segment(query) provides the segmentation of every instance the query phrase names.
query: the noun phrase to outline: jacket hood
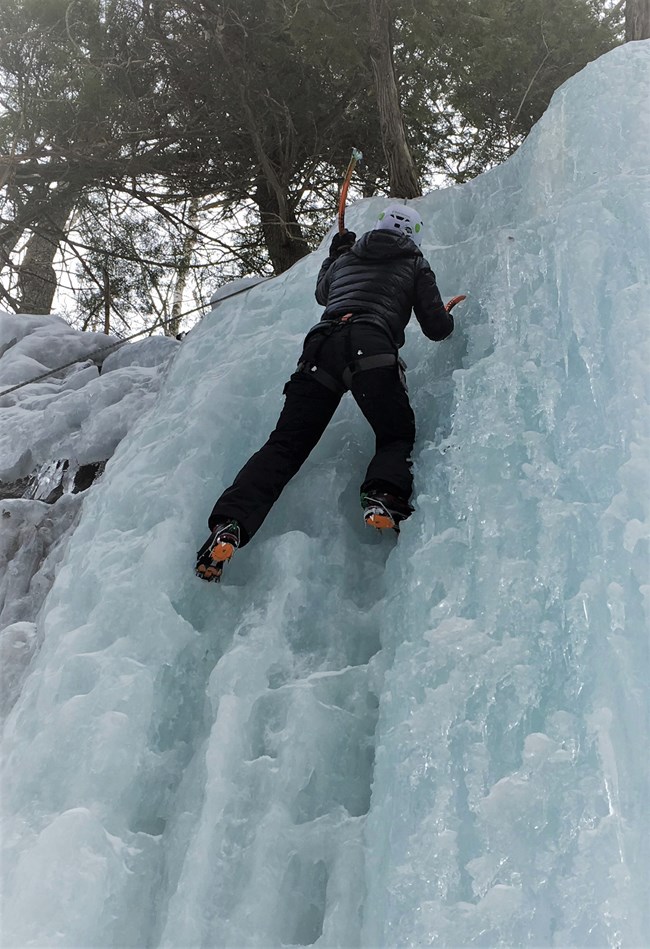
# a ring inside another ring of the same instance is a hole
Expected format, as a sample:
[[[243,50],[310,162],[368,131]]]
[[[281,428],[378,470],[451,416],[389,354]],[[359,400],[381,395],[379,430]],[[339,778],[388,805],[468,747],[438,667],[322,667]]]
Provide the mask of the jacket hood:
[[[423,256],[421,251],[410,238],[405,235],[385,230],[371,230],[362,235],[351,248],[351,252],[361,258],[383,259],[407,256],[412,257]]]

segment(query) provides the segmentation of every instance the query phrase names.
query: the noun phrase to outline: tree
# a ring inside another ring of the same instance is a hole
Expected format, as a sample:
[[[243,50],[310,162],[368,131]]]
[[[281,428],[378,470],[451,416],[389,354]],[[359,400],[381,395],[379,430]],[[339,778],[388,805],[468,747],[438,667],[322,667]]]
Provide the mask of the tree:
[[[451,180],[463,182],[508,157],[517,147],[547,107],[554,90],[576,72],[619,42],[615,27],[606,17],[605,0],[514,0],[432,0],[421,0],[417,16],[410,19],[410,29],[415,31],[420,48],[434,50],[435,68],[430,68],[422,55],[415,65],[430,77],[429,107],[439,116],[446,130],[443,137],[433,135],[430,139],[431,164],[446,171]]]
[[[197,112],[212,119],[210,134],[195,140],[195,145],[215,157],[205,169],[204,183],[233,203],[254,202],[264,242],[275,273],[281,273],[310,251],[310,242],[304,230],[305,218],[315,211],[314,194],[329,192],[325,202],[334,207],[336,170],[346,163],[359,120],[369,129],[368,114],[377,110],[364,92],[370,77],[353,68],[357,59],[345,61],[339,47],[354,50],[345,34],[350,32],[339,10],[350,5],[350,0],[328,7],[315,0],[299,4],[278,3],[273,0],[221,0],[171,0],[149,4],[150,32],[167,64],[166,82],[176,97],[178,124]],[[376,150],[369,141],[368,160],[371,164]],[[186,16],[178,17],[179,5]],[[378,127],[373,137],[379,143]]]
[[[149,107],[155,84],[155,72],[139,29],[139,5],[131,0],[69,2],[65,0],[5,0],[0,28],[0,71],[3,81],[3,112],[0,121],[0,175],[5,191],[0,224],[2,263],[13,268],[17,299],[6,288],[3,295],[21,310],[49,311],[53,289],[53,264],[71,212],[87,191],[116,173],[122,179],[141,158],[143,129],[159,140],[167,118],[160,111]],[[21,263],[14,262],[17,249],[25,253]]]
[[[545,108],[556,85],[616,42],[612,25],[599,15],[607,0],[602,0],[417,0],[299,0],[4,0],[0,34],[0,70],[4,92],[0,117],[0,260],[11,277],[0,293],[12,308],[46,309],[52,292],[54,257],[63,246],[66,266],[78,267],[85,291],[79,302],[98,320],[112,308],[114,316],[155,307],[158,320],[171,316],[172,272],[179,267],[196,293],[202,281],[219,284],[230,276],[286,270],[319,240],[335,215],[338,179],[354,145],[364,150],[364,166],[356,180],[365,196],[388,190],[403,198],[420,192],[419,181],[434,173],[461,182],[509,155]],[[102,225],[101,206],[116,214],[110,236]]]

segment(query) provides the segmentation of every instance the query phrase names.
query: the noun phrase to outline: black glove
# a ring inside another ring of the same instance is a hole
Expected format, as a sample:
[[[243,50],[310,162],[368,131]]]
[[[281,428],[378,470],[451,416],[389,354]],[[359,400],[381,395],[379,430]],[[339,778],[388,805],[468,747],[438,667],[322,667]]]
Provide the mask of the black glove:
[[[356,233],[346,230],[342,233],[337,233],[333,236],[329,251],[329,257],[337,257],[341,254],[347,252],[356,241]]]

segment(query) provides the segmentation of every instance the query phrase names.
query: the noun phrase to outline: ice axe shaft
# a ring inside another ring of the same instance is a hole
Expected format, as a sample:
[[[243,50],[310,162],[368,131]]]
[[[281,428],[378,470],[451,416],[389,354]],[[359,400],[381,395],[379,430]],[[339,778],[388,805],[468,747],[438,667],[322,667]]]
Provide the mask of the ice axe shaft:
[[[345,225],[345,209],[348,191],[352,176],[357,163],[363,157],[362,152],[353,147],[351,158],[346,171],[344,179],[342,184],[339,202],[338,221],[338,231],[340,235],[346,230]]]

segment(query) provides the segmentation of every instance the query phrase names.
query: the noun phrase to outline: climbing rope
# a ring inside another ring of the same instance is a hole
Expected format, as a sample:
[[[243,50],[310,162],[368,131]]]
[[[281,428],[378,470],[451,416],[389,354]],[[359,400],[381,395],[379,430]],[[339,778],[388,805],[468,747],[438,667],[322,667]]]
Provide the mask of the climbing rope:
[[[108,344],[46,372],[0,391],[0,398],[28,385],[39,382],[67,369],[80,362],[90,360],[95,361],[95,357],[101,354],[107,354],[111,351],[147,333],[152,333],[152,328],[146,328],[114,343]],[[166,326],[204,308],[202,305],[165,321],[159,321],[154,328]],[[240,289],[220,298],[215,302],[219,304],[225,300],[247,291],[259,284],[255,284]],[[272,277],[261,278],[260,282],[266,282]]]

